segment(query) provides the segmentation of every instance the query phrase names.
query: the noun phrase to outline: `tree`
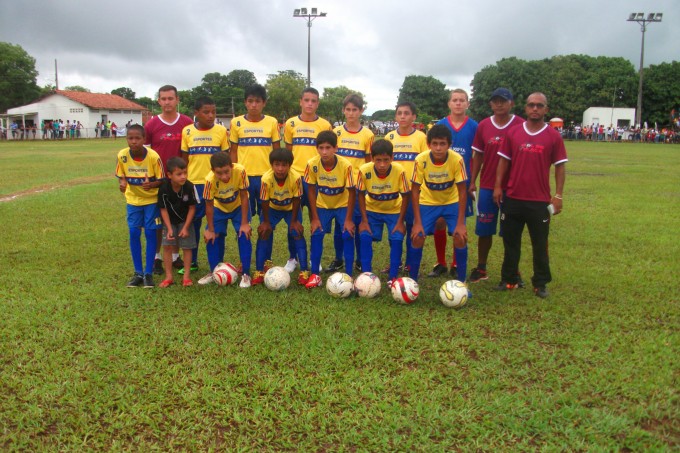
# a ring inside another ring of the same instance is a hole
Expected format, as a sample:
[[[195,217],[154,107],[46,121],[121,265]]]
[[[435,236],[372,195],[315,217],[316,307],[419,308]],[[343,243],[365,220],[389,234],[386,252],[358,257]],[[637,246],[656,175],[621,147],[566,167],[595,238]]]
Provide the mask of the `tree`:
[[[226,80],[227,86],[234,88],[239,88],[245,91],[245,89],[249,87],[258,83],[256,78],[253,72],[243,69],[235,70],[226,75]]]
[[[306,80],[302,74],[292,70],[286,70],[277,72],[277,74],[269,74],[265,87],[268,93],[267,112],[282,122],[299,111],[299,104],[300,96],[305,87]]]
[[[4,112],[9,108],[20,106],[31,102],[38,98],[41,92],[36,82],[38,73],[35,67],[35,59],[28,54],[21,46],[4,42],[0,42],[0,112]]]
[[[121,87],[115,89],[111,91],[111,94],[120,96],[126,99],[133,101],[135,101],[136,97],[136,93],[131,89],[127,87]]]
[[[669,124],[671,121],[671,111],[680,107],[680,62],[674,61],[670,63],[662,63],[658,65],[652,65],[644,71],[643,84],[643,97],[642,122],[647,121],[651,127],[656,123],[660,126]]]
[[[447,105],[449,93],[444,83],[431,76],[410,75],[405,77],[399,92],[398,102],[413,102],[416,106],[419,112],[425,113],[439,119],[449,113]]]
[[[148,109],[149,111],[154,112],[154,109],[159,112],[159,107],[155,100],[145,96],[137,99],[134,99],[135,102],[144,107]]]
[[[214,100],[216,104],[218,114],[225,114],[232,113],[232,105],[233,107],[233,114],[238,115],[244,113],[245,109],[243,102],[243,89],[237,87],[233,87],[228,84],[229,80],[228,76],[216,72],[207,74],[203,77],[201,85],[193,88],[188,98],[181,94],[180,99],[183,105],[187,105],[193,113],[193,106],[196,99],[200,97],[207,96]]]
[[[82,86],[78,85],[74,85],[72,86],[68,86],[63,89],[66,91],[88,92],[87,93],[91,92],[91,90]]]
[[[384,110],[379,110],[373,113],[370,117],[371,120],[376,121],[390,121],[394,120],[396,111],[393,109],[382,109]]]
[[[319,115],[329,120],[332,124],[336,122],[343,122],[344,118],[343,111],[343,107],[342,103],[345,97],[350,94],[358,94],[364,98],[363,94],[357,91],[342,85],[337,87],[324,88],[318,111]]]

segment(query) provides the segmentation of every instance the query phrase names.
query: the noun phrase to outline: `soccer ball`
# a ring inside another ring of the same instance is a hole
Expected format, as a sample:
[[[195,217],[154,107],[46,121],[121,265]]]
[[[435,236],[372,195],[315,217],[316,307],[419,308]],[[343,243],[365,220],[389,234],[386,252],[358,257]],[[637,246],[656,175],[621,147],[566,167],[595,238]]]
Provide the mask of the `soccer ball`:
[[[409,304],[415,301],[419,295],[419,286],[416,281],[408,277],[400,277],[393,281],[390,289],[394,300],[403,304]]]
[[[374,274],[370,272],[364,272],[357,277],[354,284],[354,287],[360,297],[364,297],[371,298],[376,296],[380,291],[381,287],[381,283],[378,277]]]
[[[464,283],[457,280],[451,280],[444,283],[440,288],[439,295],[442,302],[445,306],[452,308],[459,308],[465,305],[468,299],[468,288]]]
[[[282,267],[279,266],[270,268],[265,274],[264,279],[264,284],[269,290],[276,291],[280,291],[285,289],[289,286],[290,282],[290,274]]]
[[[238,277],[238,273],[236,268],[232,264],[228,263],[220,263],[213,269],[213,279],[218,286],[224,286],[232,284],[237,282]]]
[[[326,282],[326,288],[329,295],[338,298],[345,298],[351,295],[354,288],[353,280],[350,275],[340,272],[336,272],[329,277]]]

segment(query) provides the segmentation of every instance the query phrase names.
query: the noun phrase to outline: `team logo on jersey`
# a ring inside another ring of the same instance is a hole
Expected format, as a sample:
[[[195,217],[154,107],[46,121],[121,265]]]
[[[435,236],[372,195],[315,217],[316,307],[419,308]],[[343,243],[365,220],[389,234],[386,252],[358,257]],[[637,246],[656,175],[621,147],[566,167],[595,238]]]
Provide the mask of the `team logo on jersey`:
[[[524,144],[523,144],[519,147],[520,151],[534,153],[542,153],[544,150],[544,146],[530,143],[526,143]]]
[[[490,138],[487,144],[492,145],[500,145],[503,143],[504,139],[505,138],[500,136],[496,136],[491,138]]]

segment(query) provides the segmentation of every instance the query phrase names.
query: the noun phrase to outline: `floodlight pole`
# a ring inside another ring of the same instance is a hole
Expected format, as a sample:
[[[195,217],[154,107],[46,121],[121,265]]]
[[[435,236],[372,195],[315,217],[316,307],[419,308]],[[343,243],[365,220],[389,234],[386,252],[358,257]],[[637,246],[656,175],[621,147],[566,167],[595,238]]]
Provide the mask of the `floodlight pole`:
[[[326,17],[327,13],[322,12],[318,12],[317,8],[310,8],[309,13],[307,8],[302,8],[298,9],[294,9],[293,17],[297,17],[305,19],[307,21],[308,33],[308,47],[307,70],[307,87],[311,87],[311,29],[313,20],[320,17]]]
[[[648,23],[657,22],[661,22],[663,14],[661,13],[649,13],[646,18],[644,13],[631,13],[627,21],[636,22],[641,26],[642,37],[641,42],[641,48],[639,72],[639,82],[637,102],[636,117],[636,126],[641,127],[642,102],[643,96],[643,73],[644,51],[645,34]]]

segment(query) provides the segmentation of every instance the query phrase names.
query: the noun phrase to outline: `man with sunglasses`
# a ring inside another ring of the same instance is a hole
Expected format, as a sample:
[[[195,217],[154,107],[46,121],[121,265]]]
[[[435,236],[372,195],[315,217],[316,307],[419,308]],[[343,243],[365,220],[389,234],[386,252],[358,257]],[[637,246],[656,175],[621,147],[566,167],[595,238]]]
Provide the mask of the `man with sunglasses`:
[[[505,143],[498,153],[500,157],[493,194],[494,202],[501,207],[501,225],[505,250],[500,282],[496,289],[500,291],[507,291],[518,287],[518,267],[520,259],[522,234],[525,224],[528,228],[532,244],[534,273],[532,280],[535,295],[541,298],[549,297],[546,286],[552,279],[549,263],[548,250],[548,240],[551,215],[559,214],[562,209],[562,197],[565,178],[565,164],[568,160],[564,143],[560,134],[545,122],[545,116],[549,111],[547,97],[542,93],[536,92],[528,96],[525,109],[526,122],[508,133]],[[554,166],[556,190],[553,196],[550,186],[550,166]],[[508,173],[507,189],[504,197],[502,184]]]

